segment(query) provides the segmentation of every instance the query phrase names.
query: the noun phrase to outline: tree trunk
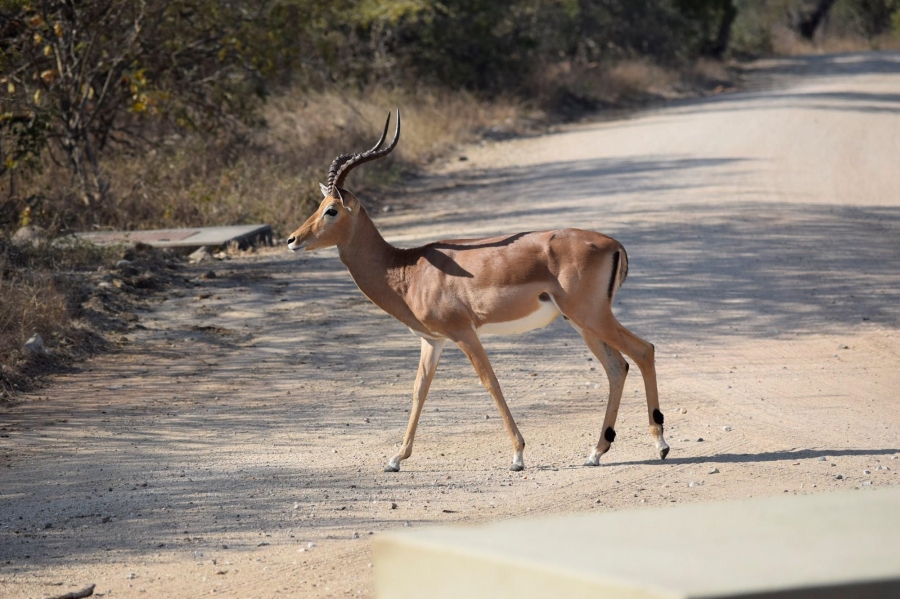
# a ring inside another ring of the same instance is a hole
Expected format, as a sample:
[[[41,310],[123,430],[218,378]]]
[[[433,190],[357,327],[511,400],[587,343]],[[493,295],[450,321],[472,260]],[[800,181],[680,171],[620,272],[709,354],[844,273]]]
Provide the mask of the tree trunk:
[[[819,26],[824,19],[831,8],[835,4],[836,0],[819,0],[817,6],[809,16],[801,21],[797,27],[799,33],[807,40],[812,40]]]
[[[737,10],[734,5],[733,0],[728,0],[724,3],[722,19],[720,22],[718,33],[715,42],[709,47],[709,54],[715,58],[721,58],[727,49],[729,43],[732,26],[737,15]]]

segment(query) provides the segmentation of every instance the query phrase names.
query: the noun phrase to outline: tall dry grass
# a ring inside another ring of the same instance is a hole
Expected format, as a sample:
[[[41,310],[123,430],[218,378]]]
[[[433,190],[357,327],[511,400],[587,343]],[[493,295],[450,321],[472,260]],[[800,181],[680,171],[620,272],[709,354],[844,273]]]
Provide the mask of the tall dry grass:
[[[900,50],[900,34],[893,32],[886,33],[876,37],[870,38],[846,32],[834,33],[826,31],[818,35],[812,40],[806,40],[795,31],[785,26],[774,26],[771,33],[772,50],[775,55],[790,56],[865,52],[875,50]]]
[[[71,345],[73,310],[79,299],[79,285],[72,285],[72,273],[95,270],[98,265],[111,263],[112,251],[81,242],[20,244],[13,244],[8,237],[0,235],[0,401],[29,386],[30,374],[42,360],[24,351],[23,344],[35,333],[39,333],[47,345],[54,353],[45,361],[56,362],[72,357],[71,352],[61,351],[61,346]]]
[[[366,150],[379,137],[388,111],[400,106],[402,115],[402,142],[388,159],[353,172],[349,184],[356,192],[379,194],[402,179],[403,174],[420,168],[449,149],[476,139],[485,131],[501,128],[517,132],[542,116],[519,101],[503,99],[487,101],[466,93],[428,90],[415,93],[377,89],[362,93],[288,91],[268,102],[261,114],[263,126],[238,128],[220,136],[174,135],[148,148],[107,157],[106,170],[111,186],[108,203],[88,208],[53,186],[67,176],[51,163],[29,192],[43,200],[31,209],[32,217],[53,229],[81,229],[93,227],[135,229],[234,224],[256,222],[270,223],[282,235],[301,223],[321,199],[318,182],[325,180],[330,162],[339,154]]]
[[[700,95],[714,90],[719,91],[732,85],[734,77],[727,64],[717,61],[701,59],[691,64],[676,68],[662,66],[646,59],[629,59],[606,64],[602,63],[581,64],[564,61],[549,65],[529,82],[529,87],[542,106],[551,113],[573,116],[602,107],[628,108],[656,101]]]

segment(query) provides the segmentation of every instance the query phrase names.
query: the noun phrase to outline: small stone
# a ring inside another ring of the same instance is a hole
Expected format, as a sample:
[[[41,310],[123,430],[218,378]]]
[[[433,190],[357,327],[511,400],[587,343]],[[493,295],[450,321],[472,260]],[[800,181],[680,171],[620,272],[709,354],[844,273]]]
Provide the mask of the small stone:
[[[390,509],[392,509],[393,510],[398,508],[398,504],[394,502],[393,501],[390,505]]]
[[[111,516],[103,516],[101,519],[101,523],[107,523],[111,520]]]
[[[188,258],[191,263],[198,263],[207,262],[212,260],[212,256],[206,246],[202,246],[189,255]]]
[[[28,225],[18,229],[11,238],[11,242],[16,246],[37,245],[46,239],[46,233],[41,227],[33,225]]]
[[[126,578],[130,580],[136,578],[136,574],[132,572],[127,575]]]
[[[382,207],[382,212],[385,213],[391,212],[392,208],[392,206],[388,205],[386,205]]]
[[[25,343],[23,347],[25,351],[34,355],[45,355],[48,353],[46,349],[41,335],[36,331]]]
[[[693,481],[688,484],[689,487],[694,487],[701,486],[703,482]]]
[[[843,478],[844,477],[840,474],[836,474],[838,475],[835,475],[835,479],[838,480],[842,480]]]
[[[708,471],[708,474],[716,474],[720,472],[718,468],[714,467]]]
[[[53,523],[51,522],[45,522],[43,526],[44,529],[49,529],[53,527]]]
[[[822,456],[818,458],[818,461],[827,461],[827,458],[824,456]]]
[[[308,542],[307,544],[307,548],[312,548],[316,546],[316,543],[314,542]]]
[[[359,533],[358,532],[354,532],[353,534],[353,538],[355,539],[359,539],[360,537]]]
[[[726,426],[722,427],[722,429],[723,431],[728,432],[732,431],[732,427],[730,426]]]
[[[215,271],[209,270],[201,275],[200,278],[203,279],[213,279],[217,278]]]
[[[697,440],[697,442],[704,442],[704,438],[700,437],[698,437]]]
[[[490,416],[486,414],[484,417],[485,419],[486,420],[490,418]]]
[[[294,503],[293,508],[295,510],[301,509],[300,508],[300,504],[298,503]]]
[[[850,348],[845,344],[839,344],[838,349],[841,350],[845,350]]]
[[[687,409],[685,408],[680,408],[679,411],[681,414],[685,414],[687,413]]]
[[[872,482],[870,481],[864,481],[862,484],[862,486],[868,486],[872,485]]]
[[[863,472],[863,474],[867,474],[865,475],[871,474],[870,470],[866,469],[864,469]]]
[[[683,442],[690,442],[690,439],[688,438],[684,438],[680,440]]]

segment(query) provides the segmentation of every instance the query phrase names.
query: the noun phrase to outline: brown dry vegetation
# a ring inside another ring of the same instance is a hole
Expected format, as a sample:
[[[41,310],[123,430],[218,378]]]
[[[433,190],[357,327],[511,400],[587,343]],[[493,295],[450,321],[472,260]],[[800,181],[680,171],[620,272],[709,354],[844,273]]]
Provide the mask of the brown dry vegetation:
[[[83,294],[79,275],[111,260],[111,252],[88,244],[73,242],[51,244],[47,242],[13,244],[7,237],[0,237],[0,400],[9,398],[17,391],[27,389],[42,371],[56,368],[88,350],[84,343],[87,331],[77,319]],[[24,350],[22,345],[35,333],[39,333],[51,351],[47,356],[36,356]]]
[[[107,161],[112,199],[99,219],[105,226],[126,229],[263,222],[273,224],[281,234],[306,217],[321,195],[318,187],[332,158],[344,152],[365,150],[379,134],[389,108],[402,106],[403,142],[395,153],[376,169],[366,169],[354,174],[354,188],[365,191],[383,190],[398,182],[402,173],[419,168],[450,148],[473,141],[486,132],[520,133],[543,121],[543,114],[512,99],[482,100],[470,94],[429,90],[414,94],[377,89],[362,93],[316,93],[288,91],[271,100],[262,111],[263,127],[242,129],[218,138],[196,135],[173,135],[146,152],[124,153]],[[48,161],[44,173],[27,184],[22,194],[43,198],[32,212],[34,219],[55,216],[54,228],[75,229],[88,228],[99,215],[59,195],[54,182],[66,174]]]
[[[823,34],[810,41],[804,39],[794,31],[786,27],[777,26],[772,29],[772,46],[774,54],[780,56],[788,56],[818,54],[829,54],[870,51],[875,50],[900,50],[900,36],[896,33],[883,34],[874,38],[868,38],[858,35],[843,33]]]

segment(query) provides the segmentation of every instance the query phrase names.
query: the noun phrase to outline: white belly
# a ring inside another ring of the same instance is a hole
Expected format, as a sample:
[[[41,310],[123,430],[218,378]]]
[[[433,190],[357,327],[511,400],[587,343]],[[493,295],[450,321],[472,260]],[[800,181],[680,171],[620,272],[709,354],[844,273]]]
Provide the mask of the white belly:
[[[484,335],[503,335],[518,334],[532,330],[545,327],[558,317],[560,312],[552,301],[541,301],[537,310],[525,317],[517,320],[493,323],[487,323],[475,329],[479,336]]]

